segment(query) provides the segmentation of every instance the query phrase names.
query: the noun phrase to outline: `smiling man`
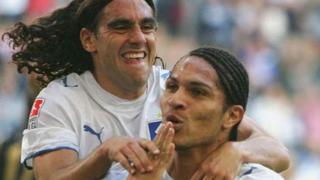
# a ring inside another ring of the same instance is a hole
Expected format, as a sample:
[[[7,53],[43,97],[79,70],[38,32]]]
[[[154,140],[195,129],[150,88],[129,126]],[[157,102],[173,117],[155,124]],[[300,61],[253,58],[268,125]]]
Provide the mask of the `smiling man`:
[[[163,92],[165,80],[168,76],[168,71],[153,65],[156,58],[156,49],[155,45],[157,25],[155,17],[155,7],[152,0],[73,0],[68,6],[58,9],[48,16],[40,18],[29,26],[19,22],[10,32],[3,34],[11,41],[11,45],[18,51],[13,55],[13,62],[17,64],[19,70],[37,74],[39,80],[48,86],[42,90],[35,101],[29,117],[29,127],[23,132],[21,161],[28,167],[33,168],[37,179],[89,179],[112,178],[112,174],[120,174],[124,171],[135,172],[151,172],[153,167],[147,155],[151,153],[158,154],[159,150],[151,140],[155,137],[155,132],[161,122],[160,109],[160,97]],[[231,172],[237,171],[237,167],[243,162],[261,162],[279,170],[284,169],[288,163],[286,148],[277,141],[265,134],[245,119],[240,127],[240,140],[251,139],[222,147],[220,153],[211,154],[208,158],[203,167],[210,167],[199,170],[195,175],[220,173],[231,161],[235,168],[230,168]],[[227,156],[231,157],[226,164],[215,163],[218,158]],[[256,141],[265,145],[261,147],[255,147]],[[263,148],[269,146],[276,147],[272,149]]]

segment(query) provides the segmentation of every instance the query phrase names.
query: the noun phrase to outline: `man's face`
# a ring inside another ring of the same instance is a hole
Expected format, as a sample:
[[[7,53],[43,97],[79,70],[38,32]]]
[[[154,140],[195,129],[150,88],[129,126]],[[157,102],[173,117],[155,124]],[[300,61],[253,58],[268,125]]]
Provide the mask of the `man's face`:
[[[184,149],[197,146],[212,144],[216,141],[218,135],[221,130],[224,113],[223,105],[224,103],[225,97],[223,92],[218,84],[219,80],[216,71],[206,61],[199,57],[194,56],[190,56],[178,62],[178,63],[174,68],[166,83],[166,89],[161,101],[161,106],[163,121],[172,121],[175,131],[174,143],[175,143],[177,149]]]
[[[95,75],[97,76],[98,80],[102,78],[106,79],[114,85],[123,89],[139,87],[145,85],[151,69],[155,56],[155,44],[156,22],[154,18],[152,8],[143,0],[113,0],[103,9],[103,13],[99,21],[96,34],[92,35],[94,49],[90,49],[93,56],[95,68]]]

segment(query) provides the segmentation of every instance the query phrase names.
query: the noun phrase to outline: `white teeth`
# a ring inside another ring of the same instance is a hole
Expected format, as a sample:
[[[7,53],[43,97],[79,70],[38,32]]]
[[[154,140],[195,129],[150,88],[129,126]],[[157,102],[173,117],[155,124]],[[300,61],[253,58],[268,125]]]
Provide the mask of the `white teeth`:
[[[138,53],[127,53],[123,56],[128,59],[133,59],[144,58],[144,53],[142,52]]]

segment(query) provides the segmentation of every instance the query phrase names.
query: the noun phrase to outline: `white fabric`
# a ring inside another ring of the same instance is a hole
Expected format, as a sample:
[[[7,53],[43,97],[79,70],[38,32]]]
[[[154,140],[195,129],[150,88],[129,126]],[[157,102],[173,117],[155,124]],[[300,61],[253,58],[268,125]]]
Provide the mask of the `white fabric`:
[[[277,173],[268,168],[265,167],[259,164],[251,163],[247,163],[249,164],[243,164],[240,170],[239,175],[233,180],[283,180],[284,178]],[[173,178],[166,172],[165,172],[162,179],[165,180],[173,180]]]
[[[78,152],[80,160],[85,158],[104,141],[114,136],[123,136],[140,137],[150,139],[156,128],[161,123],[161,117],[159,103],[161,93],[164,88],[164,84],[169,72],[158,67],[154,67],[148,81],[148,87],[146,93],[142,96],[135,100],[131,101],[119,98],[107,92],[100,87],[94,78],[91,72],[86,72],[80,75],[73,73],[61,79],[51,82],[48,87],[42,90],[36,99],[44,99],[42,106],[39,109],[39,114],[35,117],[29,118],[29,127],[23,133],[21,161],[28,167],[32,167],[32,158],[44,152],[63,148],[72,149]],[[109,171],[116,173],[122,169],[118,164],[114,164]]]

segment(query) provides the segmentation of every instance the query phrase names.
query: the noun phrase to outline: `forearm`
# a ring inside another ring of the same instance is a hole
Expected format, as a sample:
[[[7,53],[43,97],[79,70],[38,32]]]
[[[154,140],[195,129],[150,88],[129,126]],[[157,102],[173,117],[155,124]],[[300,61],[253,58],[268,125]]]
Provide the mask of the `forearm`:
[[[105,157],[102,152],[99,152],[99,150],[93,154],[88,158],[67,169],[65,169],[63,174],[67,173],[67,178],[65,179],[84,180],[88,180],[101,179],[107,172],[110,167],[112,162],[106,158]]]
[[[70,159],[66,156],[62,156],[60,152],[53,152],[46,155],[42,157],[37,158],[35,162],[35,167],[34,171],[35,171],[36,178],[41,180],[43,179],[48,180],[46,179],[53,180],[88,180],[101,179],[106,173],[110,167],[112,162],[106,158],[105,154],[102,150],[98,148],[97,150],[92,153],[89,157],[83,160]],[[63,155],[68,155],[67,153]]]
[[[243,162],[246,163],[258,163],[268,167],[276,171],[276,172],[280,172],[288,168],[289,166],[289,156],[288,149],[278,141],[268,136],[258,136],[254,137],[251,137],[244,141],[232,142],[231,142],[239,151],[242,157]]]
[[[238,142],[232,142],[234,146],[238,149],[241,155],[244,162],[254,163],[258,163],[268,167],[278,172],[280,172],[288,168],[290,163],[288,149],[279,141],[270,136],[270,135],[256,124],[253,120],[246,116],[241,122],[238,129]]]
[[[140,174],[129,174],[129,177],[128,175],[127,180],[151,180],[149,179],[156,180],[162,180],[162,176],[163,172],[162,174],[151,172],[150,173]]]

